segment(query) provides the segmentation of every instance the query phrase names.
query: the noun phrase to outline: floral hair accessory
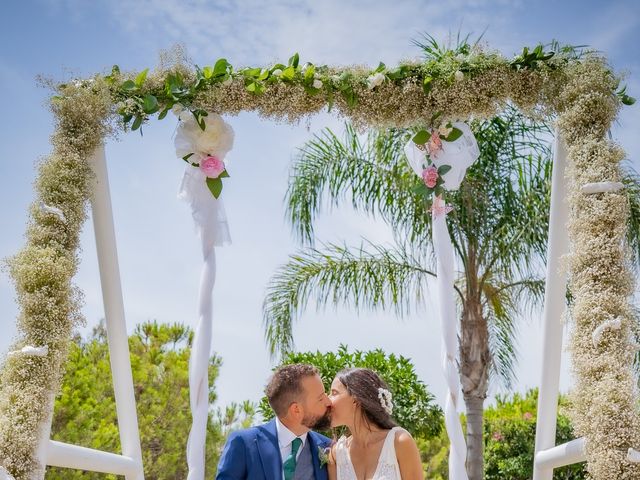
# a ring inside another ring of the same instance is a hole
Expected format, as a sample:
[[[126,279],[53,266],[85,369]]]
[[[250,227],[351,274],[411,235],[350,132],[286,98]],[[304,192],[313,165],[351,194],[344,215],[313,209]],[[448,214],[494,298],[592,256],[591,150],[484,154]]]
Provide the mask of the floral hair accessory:
[[[384,388],[379,387],[378,390],[378,396],[380,403],[382,407],[388,415],[392,415],[393,411],[392,395],[390,391]]]

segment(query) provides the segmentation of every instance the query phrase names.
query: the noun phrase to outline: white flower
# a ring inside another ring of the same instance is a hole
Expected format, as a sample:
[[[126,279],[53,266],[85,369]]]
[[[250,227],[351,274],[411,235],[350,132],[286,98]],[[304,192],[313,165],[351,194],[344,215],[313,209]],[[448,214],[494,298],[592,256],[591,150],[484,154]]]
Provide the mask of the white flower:
[[[317,79],[316,78],[313,82],[313,87],[317,89],[318,89],[322,88],[323,84],[321,80]]]
[[[392,395],[390,391],[384,388],[379,387],[378,390],[378,396],[381,407],[385,410],[388,415],[392,415],[393,411],[393,406]]]
[[[273,76],[279,77],[283,73],[281,69],[275,69],[272,73]]]
[[[380,85],[384,82],[385,78],[384,74],[380,72],[379,72],[372,75],[367,78],[368,88],[370,90]]]
[[[448,137],[451,132],[453,128],[452,127],[448,127],[447,124],[442,124],[438,129],[438,130],[440,137]]]
[[[188,112],[182,112],[187,114],[180,115],[181,121],[175,139],[176,155],[181,158],[190,153],[194,153],[199,157],[209,155],[213,155],[222,158],[230,151],[233,145],[234,137],[234,132],[230,125],[225,122],[219,114],[211,113],[203,118],[205,125],[204,132],[197,123],[193,115]]]
[[[176,103],[172,108],[172,113],[178,117],[180,117],[181,113],[183,113],[185,109],[184,108],[180,103]]]
[[[462,81],[464,78],[464,74],[462,71],[458,70],[457,72],[456,70],[454,77],[455,77],[455,81]]]
[[[455,59],[461,62],[464,61],[466,57],[463,53],[460,53],[456,55]]]

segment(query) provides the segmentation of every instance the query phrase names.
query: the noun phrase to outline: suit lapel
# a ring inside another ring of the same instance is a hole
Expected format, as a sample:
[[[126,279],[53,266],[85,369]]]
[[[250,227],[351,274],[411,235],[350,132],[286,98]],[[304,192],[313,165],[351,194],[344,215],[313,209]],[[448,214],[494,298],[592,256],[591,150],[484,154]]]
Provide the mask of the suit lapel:
[[[327,470],[326,465],[320,465],[319,453],[319,449],[320,445],[318,445],[317,440],[314,434],[311,430],[307,437],[311,451],[311,455],[312,459],[314,474],[316,480],[327,480]]]
[[[262,464],[266,480],[282,480],[282,463],[276,428],[275,419],[260,427],[256,440],[258,450]]]

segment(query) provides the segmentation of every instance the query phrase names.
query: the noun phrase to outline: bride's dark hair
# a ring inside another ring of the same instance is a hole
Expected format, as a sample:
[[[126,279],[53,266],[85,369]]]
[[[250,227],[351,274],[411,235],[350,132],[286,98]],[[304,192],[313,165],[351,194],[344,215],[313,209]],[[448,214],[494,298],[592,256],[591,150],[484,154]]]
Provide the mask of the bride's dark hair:
[[[337,373],[336,377],[345,387],[347,391],[354,399],[360,407],[364,419],[367,424],[373,424],[382,429],[390,429],[396,426],[391,416],[385,409],[379,397],[379,389],[389,390],[387,384],[379,377],[377,373],[369,369],[363,368],[348,368]]]

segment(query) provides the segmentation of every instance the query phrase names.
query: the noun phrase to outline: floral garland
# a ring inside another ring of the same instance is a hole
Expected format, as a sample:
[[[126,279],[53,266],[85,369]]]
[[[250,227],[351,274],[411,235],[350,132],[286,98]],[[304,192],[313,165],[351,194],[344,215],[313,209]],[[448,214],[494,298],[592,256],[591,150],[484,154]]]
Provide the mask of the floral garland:
[[[575,325],[571,343],[577,382],[573,403],[573,420],[577,434],[586,436],[589,475],[596,480],[640,478],[640,466],[627,460],[627,448],[640,448],[640,421],[631,366],[635,350],[629,339],[635,318],[628,300],[634,286],[623,243],[628,202],[623,191],[586,194],[580,188],[588,182],[620,181],[619,164],[625,153],[605,138],[621,104],[634,103],[604,60],[593,53],[578,57],[563,49],[547,52],[539,46],[510,59],[476,48],[448,51],[423,63],[404,63],[392,69],[380,64],[376,69],[354,68],[340,69],[301,62],[296,54],[286,64],[235,70],[224,58],[210,67],[190,69],[184,62],[134,75],[123,74],[116,66],[109,75],[57,85],[51,104],[57,120],[51,157],[41,165],[37,185],[37,197],[31,209],[26,245],[9,263],[19,302],[18,339],[11,348],[17,353],[4,359],[0,373],[0,462],[17,480],[25,480],[43,472],[36,451],[43,424],[47,421],[52,396],[58,391],[67,347],[75,325],[81,320],[79,309],[80,293],[71,285],[78,261],[78,240],[90,191],[91,173],[85,159],[107,136],[123,129],[139,130],[154,113],[162,120],[174,106],[188,111],[199,128],[207,130],[207,112],[234,115],[250,109],[265,117],[295,122],[328,106],[362,127],[418,127],[437,112],[444,126],[457,120],[493,116],[509,101],[532,115],[557,115],[559,128],[569,147],[570,219],[569,229],[572,248],[569,264],[573,301],[571,314]],[[208,178],[222,180],[222,164],[205,158],[198,159],[198,167],[209,172]],[[447,133],[434,125],[426,125],[433,150]],[[612,318],[619,318],[619,328],[604,329],[597,343],[593,341],[593,331]],[[438,188],[438,180],[428,165],[423,179],[426,188]]]

